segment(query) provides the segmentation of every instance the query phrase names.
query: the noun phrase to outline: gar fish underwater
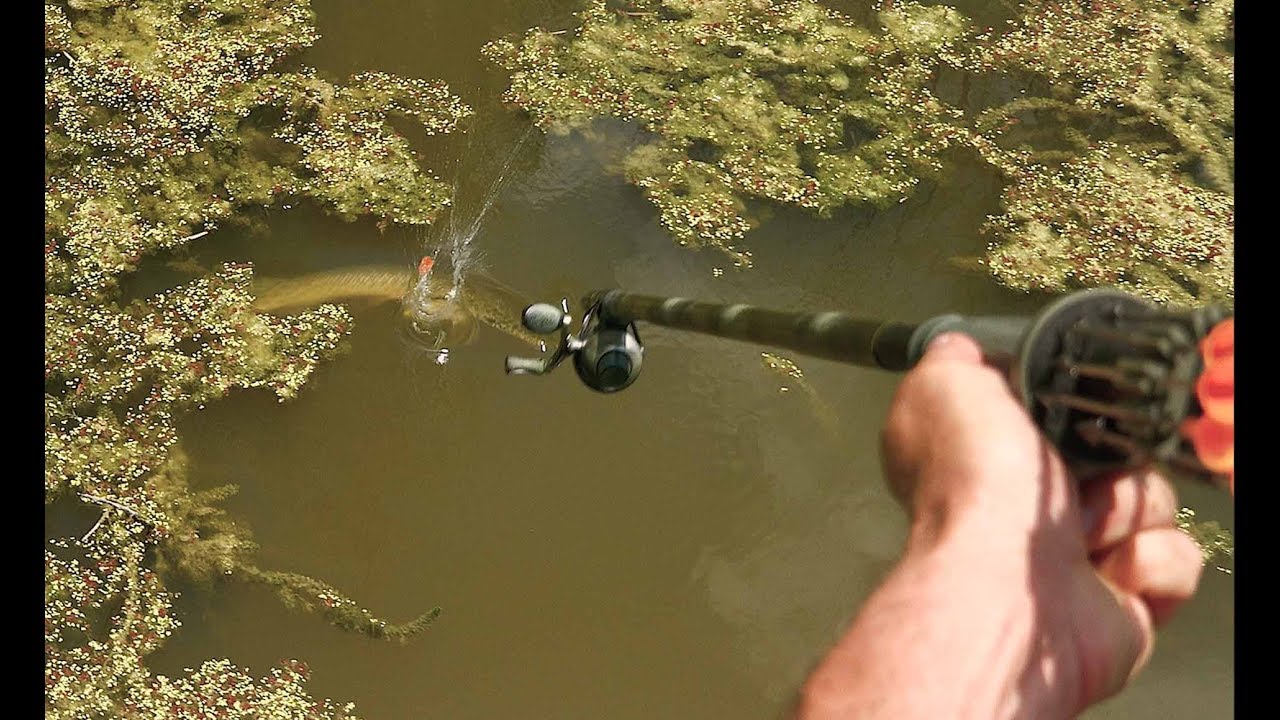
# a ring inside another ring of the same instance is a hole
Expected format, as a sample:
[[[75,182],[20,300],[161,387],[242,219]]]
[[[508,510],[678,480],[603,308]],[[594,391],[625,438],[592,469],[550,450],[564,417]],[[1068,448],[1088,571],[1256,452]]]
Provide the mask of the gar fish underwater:
[[[416,269],[397,265],[366,265],[319,272],[291,278],[255,278],[253,286],[255,297],[253,307],[257,312],[273,313],[310,307],[329,302],[365,302],[372,303],[399,302],[405,330],[416,341],[437,348],[447,344],[465,344],[474,339],[481,323],[497,329],[534,347],[540,347],[540,339],[520,324],[521,313],[529,303],[521,294],[483,273],[470,271],[457,286],[447,272],[436,272],[433,258],[425,257]]]

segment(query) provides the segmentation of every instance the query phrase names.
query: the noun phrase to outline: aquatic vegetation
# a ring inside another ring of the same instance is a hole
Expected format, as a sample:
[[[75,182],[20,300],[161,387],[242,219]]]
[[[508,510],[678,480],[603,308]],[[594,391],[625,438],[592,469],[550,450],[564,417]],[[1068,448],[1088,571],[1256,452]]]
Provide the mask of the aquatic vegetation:
[[[1002,31],[988,31],[976,37],[963,54],[947,57],[950,63],[974,73],[999,74],[1019,96],[986,109],[976,119],[977,128],[993,140],[1008,133],[1023,147],[1043,151],[1088,149],[1089,139],[1111,139],[1137,152],[1158,151],[1203,186],[1219,192],[1232,192],[1234,164],[1234,4],[1223,0],[1101,0],[1094,2],[1050,2],[1046,0],[1019,0],[1012,4],[1017,14]],[[1028,140],[1055,136],[1061,147],[1051,148]]]
[[[80,539],[54,539],[45,554],[46,716],[51,718],[112,717],[227,717],[326,720],[352,717],[353,706],[311,699],[303,688],[309,674],[305,663],[289,660],[257,680],[225,660],[208,660],[178,679],[151,673],[144,660],[182,625],[172,610],[175,593],[166,587],[176,576],[206,584],[229,574],[275,587],[281,574],[262,571],[252,564],[253,545],[247,532],[213,504],[235,491],[231,486],[195,492],[186,483],[185,456],[175,447],[163,466],[151,473],[135,489],[109,488],[79,494],[79,500],[102,508],[101,518]],[[322,588],[314,603],[334,624],[378,637],[400,637],[420,630],[436,616],[435,610],[404,626],[390,626],[319,582],[287,574],[284,583],[302,590]]]
[[[282,317],[260,316],[250,310],[249,267],[227,266],[222,272],[144,301],[121,306],[98,305],[63,296],[47,295],[45,305],[46,331],[45,381],[46,391],[46,496],[51,501],[68,492],[87,492],[106,497],[115,496],[156,469],[175,440],[174,416],[226,395],[234,388],[270,387],[282,400],[294,396],[318,363],[332,355],[351,322],[348,312],[331,304],[300,315]]]
[[[1185,304],[1233,300],[1234,216],[1234,5],[1220,0],[1114,0],[1064,3],[1022,0],[1007,28],[978,35],[962,54],[948,56],[949,63],[978,77],[999,77],[1011,98],[976,112],[970,121],[975,149],[1010,180],[1002,199],[1003,210],[987,227],[994,237],[987,262],[994,275],[1012,287],[1056,291],[1103,285],[1119,287],[1157,301]]]
[[[605,116],[635,123],[652,133],[628,154],[622,170],[659,208],[662,221],[681,244],[708,244],[729,252],[739,266],[750,265],[750,253],[737,245],[750,227],[748,200],[768,201],[827,212],[844,205],[880,205],[905,198],[921,179],[943,173],[949,149],[962,147],[1005,175],[1004,207],[985,228],[993,237],[985,267],[1004,283],[1025,290],[1058,291],[1109,284],[1161,302],[1233,300],[1234,9],[1227,0],[1009,0],[1014,17],[1002,28],[977,29],[953,7],[889,1],[855,19],[827,9],[812,0],[637,0],[620,4],[595,0],[579,15],[580,27],[495,40],[484,51],[512,74],[506,98],[529,112],[538,125],[554,133],[580,129]]]
[[[1083,287],[1115,286],[1156,301],[1191,305],[1210,301],[1230,302],[1234,296],[1234,205],[1231,196],[1190,184],[1169,169],[1168,162],[1154,156],[1136,156],[1123,147],[1101,142],[1086,153],[1056,167],[1030,163],[1016,167],[1002,196],[1003,212],[991,219],[987,228],[997,236],[984,262],[1004,283],[1017,288],[1062,292]]]
[[[904,198],[921,178],[942,170],[941,154],[954,142],[945,125],[955,111],[940,103],[928,87],[939,51],[961,35],[967,22],[952,8],[901,2],[860,24],[811,0],[768,2],[761,0],[642,0],[617,11],[602,0],[595,0],[580,14],[581,26],[565,34],[534,29],[521,39],[501,39],[486,46],[484,53],[512,73],[506,98],[529,111],[539,126],[558,133],[582,128],[600,116],[636,122],[653,134],[624,160],[625,173],[660,210],[662,222],[682,244],[711,245],[730,254],[738,266],[750,265],[750,253],[735,246],[750,227],[744,199],[760,198],[826,212],[851,203],[887,204]]]
[[[318,38],[306,0],[64,0],[45,3],[45,488],[48,514],[90,517],[72,536],[53,539],[46,552],[46,715],[53,718],[188,716],[346,718],[353,709],[307,696],[305,665],[291,661],[260,679],[217,659],[173,679],[150,672],[146,661],[180,625],[172,606],[177,581],[199,587],[225,581],[252,582],[341,628],[395,640],[420,632],[437,617],[434,609],[400,625],[386,622],[321,580],[258,566],[251,534],[219,505],[236,489],[191,487],[176,421],[237,390],[266,389],[282,401],[295,397],[318,366],[340,352],[352,315],[327,301],[357,295],[388,299],[414,285],[412,268],[397,269],[388,284],[306,296],[271,295],[246,266],[233,264],[147,298],[125,300],[118,285],[144,258],[209,237],[249,209],[309,201],[338,216],[418,225],[432,222],[451,200],[448,188],[422,167],[395,126],[427,134],[450,133],[471,112],[442,82],[369,72],[335,83],[297,60]],[[657,206],[667,227],[685,244],[715,246],[746,267],[752,259],[740,242],[752,224],[750,202],[769,201],[826,213],[851,205],[881,206],[903,199],[925,178],[944,172],[950,151],[973,152],[1004,174],[1008,183],[989,266],[1005,282],[1032,290],[1116,283],[1163,301],[1233,297],[1233,11],[1229,2],[1134,0],[1019,4],[1008,28],[980,33],[951,7],[897,2],[852,18],[809,0],[639,0],[627,6],[596,0],[579,17],[582,27],[496,41],[485,52],[513,73],[508,99],[528,109],[542,128],[563,133],[608,116],[639,124],[650,134],[621,167]],[[535,344],[517,320],[523,297],[475,272],[458,284],[427,287],[427,298]],[[1000,99],[981,107],[939,99],[939,73],[959,72]],[[799,369],[765,357],[767,367],[803,383]],[[1216,553],[1231,543],[1202,527]],[[277,316],[291,302],[305,311]]]
[[[99,519],[79,538],[55,538],[46,554],[46,715],[53,717],[209,716],[315,718],[350,717],[350,708],[314,701],[302,690],[306,669],[294,662],[257,681],[224,661],[211,660],[181,679],[152,675],[144,661],[179,626],[171,611],[173,578],[208,583],[225,578],[270,586],[287,603],[318,612],[331,623],[376,637],[402,638],[426,628],[436,609],[402,626],[386,623],[319,580],[258,568],[249,534],[216,505],[235,489],[196,490],[188,485],[176,419],[238,389],[269,388],[282,401],[296,396],[317,365],[338,353],[352,322],[346,309],[327,303],[290,316],[255,312],[251,266],[233,264],[152,297],[125,301],[119,291],[119,277],[136,269],[143,257],[205,237],[245,208],[309,198],[342,217],[373,216],[384,222],[426,224],[448,203],[448,188],[425,172],[389,119],[395,114],[431,133],[448,132],[470,111],[440,83],[367,72],[339,86],[296,64],[296,54],[316,40],[309,3],[299,0],[70,0],[46,3],[45,384],[46,502],[52,513],[74,507],[94,509]]]
[[[1177,527],[1188,534],[1200,548],[1205,564],[1214,563],[1216,569],[1228,574],[1233,570],[1218,563],[1230,564],[1234,557],[1234,539],[1232,534],[1215,521],[1197,521],[1195,511],[1184,507],[1177,512],[1176,517]]]
[[[316,40],[307,1],[184,2],[152,0],[140,3],[92,2],[47,5],[46,62],[46,268],[51,291],[89,297],[108,289],[120,273],[133,270],[144,253],[176,247],[214,229],[240,206],[275,204],[295,197],[311,197],[345,217],[368,214],[415,225],[430,222],[449,201],[448,187],[422,170],[405,141],[388,123],[393,115],[412,120],[429,133],[449,132],[471,111],[441,83],[368,72],[339,87],[306,68],[290,68],[289,58]]]
[[[816,420],[830,436],[836,437],[838,430],[838,421],[835,413],[831,406],[808,381],[802,371],[795,362],[784,356],[769,352],[760,352],[763,369],[783,384],[779,386],[780,393],[789,393],[792,385],[799,388]]]

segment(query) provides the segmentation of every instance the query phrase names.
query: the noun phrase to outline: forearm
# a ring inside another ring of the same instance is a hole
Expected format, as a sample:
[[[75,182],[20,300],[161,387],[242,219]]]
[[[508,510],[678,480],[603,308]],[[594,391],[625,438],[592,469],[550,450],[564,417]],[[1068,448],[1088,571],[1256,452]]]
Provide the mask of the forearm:
[[[852,626],[805,684],[797,717],[803,720],[838,718],[913,720],[944,718],[1063,718],[1071,712],[1053,700],[1043,682],[1027,682],[1044,676],[1045,667],[1028,673],[1036,641],[1036,619],[1023,553],[990,546],[996,541],[981,534],[940,541],[919,538],[915,532],[907,553],[887,579],[867,601]]]
[[[1150,596],[1175,606],[1191,596],[1199,576],[1199,558],[1185,536],[1172,529],[1174,494],[1135,475],[1099,479],[1082,498],[1076,481],[1009,389],[1005,376],[984,364],[983,349],[969,338],[953,334],[940,336],[899,385],[882,436],[886,482],[913,518],[904,558],[862,607],[854,623],[804,684],[797,713],[798,720],[935,720],[1056,720],[1069,717],[1121,690],[1149,656],[1154,642],[1153,622],[1169,614],[1153,615]]]

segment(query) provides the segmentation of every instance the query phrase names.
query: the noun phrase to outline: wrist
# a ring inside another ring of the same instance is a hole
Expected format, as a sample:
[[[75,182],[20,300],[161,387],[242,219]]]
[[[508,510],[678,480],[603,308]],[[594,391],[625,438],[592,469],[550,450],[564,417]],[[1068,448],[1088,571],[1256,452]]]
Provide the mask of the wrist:
[[[1012,508],[1004,507],[998,498],[977,498],[951,493],[943,497],[921,498],[913,505],[903,561],[956,557],[958,562],[978,562],[981,566],[1016,565],[1026,571],[1035,521],[1017,517]]]
[[[969,543],[944,541],[910,548],[882,586],[867,601],[851,628],[810,679],[799,716],[807,719],[845,717],[904,720],[946,717],[959,719],[1056,718],[1070,713],[1028,678],[1038,676],[1038,620],[1032,598],[1027,591],[1027,574],[1014,563],[993,561],[985,550]]]
[[[901,566],[912,568],[913,582],[930,589],[939,607],[953,606],[957,633],[972,649],[966,662],[976,662],[983,667],[983,676],[970,678],[973,698],[985,698],[986,704],[974,707],[973,717],[1012,718],[1068,718],[1080,711],[1081,679],[1075,666],[1078,657],[1071,618],[1062,613],[1074,603],[1072,578],[1078,564],[1074,548],[1081,540],[1079,530],[1064,530],[1060,521],[1040,519],[1038,530],[1024,530],[1010,518],[1009,509],[993,503],[976,503],[952,510],[927,523],[913,523]],[[1081,546],[1078,560],[1088,565]]]
[[[1014,473],[1001,471],[1010,463],[993,462],[984,466],[951,464],[925,466],[914,484],[916,491],[910,502],[910,523],[907,551],[944,549],[948,552],[966,552],[977,558],[988,552],[992,561],[1011,560],[1026,568],[1029,559],[1043,559],[1053,562],[1060,552],[1082,551],[1083,533],[1075,508],[1073,485],[1065,468],[1054,455],[1045,458],[1039,473],[1028,473],[1022,463]]]

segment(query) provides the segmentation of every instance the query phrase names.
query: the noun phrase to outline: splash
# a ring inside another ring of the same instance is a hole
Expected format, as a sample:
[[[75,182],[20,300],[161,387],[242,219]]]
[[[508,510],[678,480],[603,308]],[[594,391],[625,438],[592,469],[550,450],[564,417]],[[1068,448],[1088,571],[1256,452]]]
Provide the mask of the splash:
[[[425,255],[418,264],[416,280],[403,296],[402,311],[407,339],[417,346],[434,354],[436,364],[445,365],[449,359],[449,351],[444,342],[468,342],[474,335],[476,327],[475,320],[454,287],[445,288],[444,284],[449,282],[448,278],[437,275],[435,258]]]
[[[529,125],[518,138],[503,160],[499,169],[476,205],[475,213],[466,221],[467,213],[461,211],[462,205],[459,201],[461,182],[460,174],[455,173],[453,188],[453,203],[449,218],[446,236],[437,251],[439,257],[447,249],[452,283],[448,296],[452,300],[458,297],[466,274],[478,258],[478,254],[474,247],[474,242],[482,227],[484,220],[511,176],[512,165],[535,128]],[[474,132],[467,137],[475,137]]]
[[[461,202],[463,183],[461,168],[466,162],[460,161],[455,167],[448,220],[444,227],[444,237],[437,240],[427,240],[423,247],[423,256],[418,267],[418,280],[404,298],[406,316],[413,322],[427,319],[427,314],[469,315],[463,288],[464,279],[477,264],[480,254],[475,247],[475,240],[482,229],[484,220],[512,175],[512,167],[534,129],[531,125],[525,129],[502,160],[498,169],[478,201],[473,204]],[[444,364],[450,359],[441,334],[433,344],[437,363]],[[470,139],[477,133],[468,133],[469,142],[464,156],[471,153]]]

